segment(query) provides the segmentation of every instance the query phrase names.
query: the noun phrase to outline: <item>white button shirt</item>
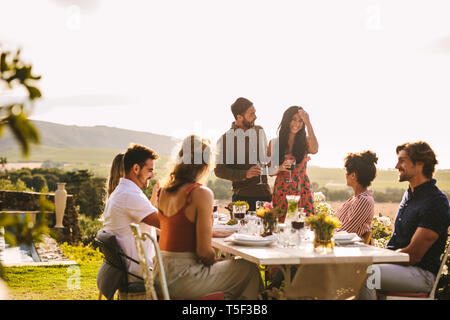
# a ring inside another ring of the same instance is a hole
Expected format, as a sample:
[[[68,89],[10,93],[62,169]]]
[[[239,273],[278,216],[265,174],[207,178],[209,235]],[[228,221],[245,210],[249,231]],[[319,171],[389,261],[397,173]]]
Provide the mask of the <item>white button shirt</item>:
[[[147,197],[139,187],[132,181],[125,178],[121,178],[118,185],[107,200],[104,212],[104,221],[103,226],[105,230],[111,232],[115,235],[119,245],[125,254],[138,261],[137,252],[134,240],[134,235],[130,227],[130,223],[139,223],[142,231],[147,232],[156,238],[156,232],[155,228],[146,224],[140,222],[150,214],[157,212],[157,210],[151,203]],[[150,240],[146,239],[143,244],[147,257],[151,267],[155,251]],[[139,265],[125,258],[129,272],[137,275],[142,276],[142,272]],[[136,278],[129,276],[129,281],[136,281]]]

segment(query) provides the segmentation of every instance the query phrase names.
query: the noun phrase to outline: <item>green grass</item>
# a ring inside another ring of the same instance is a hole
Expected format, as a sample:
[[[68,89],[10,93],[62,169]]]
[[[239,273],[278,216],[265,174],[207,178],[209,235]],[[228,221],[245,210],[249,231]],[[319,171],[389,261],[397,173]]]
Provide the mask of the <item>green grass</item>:
[[[51,266],[29,267],[5,267],[4,279],[8,287],[10,297],[14,300],[93,300],[98,299],[98,291],[96,281],[96,275],[102,262],[97,261],[93,262],[83,263],[75,266]],[[75,267],[79,267],[80,282],[79,288],[74,287],[75,282],[70,279],[74,276]]]
[[[71,246],[65,243],[60,246],[65,255],[70,259],[77,262],[77,265],[67,266],[38,266],[8,267],[4,268],[4,279],[9,289],[9,294],[12,300],[93,300],[98,299],[98,290],[96,280],[97,273],[102,262],[103,256],[98,250],[93,249],[90,245],[84,246],[80,244],[77,246]]]

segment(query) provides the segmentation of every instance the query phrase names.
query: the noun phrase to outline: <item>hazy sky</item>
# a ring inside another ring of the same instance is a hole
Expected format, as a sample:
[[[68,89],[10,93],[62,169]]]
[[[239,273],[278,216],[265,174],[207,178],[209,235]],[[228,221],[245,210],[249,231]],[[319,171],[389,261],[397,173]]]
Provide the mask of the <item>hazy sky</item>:
[[[439,157],[438,169],[450,168],[449,132],[450,80],[450,4],[449,0],[435,1],[317,0],[313,1],[213,0],[148,1],[38,0],[1,0],[0,41],[4,48],[22,48],[23,56],[35,66],[36,72],[42,75],[41,88],[45,98],[35,108],[32,119],[86,126],[105,125],[182,137],[190,133],[196,133],[214,140],[229,128],[233,118],[229,108],[237,97],[244,96],[254,102],[258,118],[256,122],[264,127],[269,138],[275,137],[284,110],[293,105],[303,106],[309,114],[320,145],[319,153],[313,156],[310,165],[329,167],[342,167],[346,153],[371,149],[378,154],[380,168],[393,168],[396,162],[395,147],[403,142],[421,140],[428,141]]]

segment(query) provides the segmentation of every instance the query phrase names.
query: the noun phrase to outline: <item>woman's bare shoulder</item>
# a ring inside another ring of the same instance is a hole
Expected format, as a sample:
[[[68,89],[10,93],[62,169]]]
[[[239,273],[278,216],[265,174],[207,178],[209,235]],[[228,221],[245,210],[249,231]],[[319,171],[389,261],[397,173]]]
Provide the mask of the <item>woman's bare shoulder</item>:
[[[199,198],[203,199],[208,198],[214,198],[214,195],[212,190],[206,186],[203,186],[203,185],[196,188],[192,191],[192,194],[193,198]]]

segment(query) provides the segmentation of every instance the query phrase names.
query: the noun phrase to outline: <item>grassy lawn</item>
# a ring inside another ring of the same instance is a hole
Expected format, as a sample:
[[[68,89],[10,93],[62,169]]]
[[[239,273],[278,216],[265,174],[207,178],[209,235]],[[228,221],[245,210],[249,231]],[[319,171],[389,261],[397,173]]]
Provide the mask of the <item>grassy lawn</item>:
[[[8,288],[10,298],[14,300],[93,300],[98,299],[98,290],[96,282],[96,276],[102,262],[103,257],[101,253],[89,246],[84,246],[80,244],[77,246],[71,246],[67,244],[63,244],[61,248],[64,253],[69,259],[77,262],[77,265],[67,266],[40,266],[4,267],[4,280]]]
[[[10,298],[14,300],[93,300],[98,299],[98,291],[96,281],[97,272],[102,262],[95,262],[88,262],[73,266],[53,266],[31,267],[9,267],[5,268],[5,275],[4,279],[8,287]],[[80,278],[78,283],[74,278],[76,275],[78,266]]]

